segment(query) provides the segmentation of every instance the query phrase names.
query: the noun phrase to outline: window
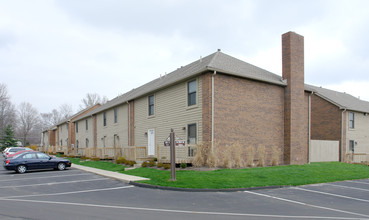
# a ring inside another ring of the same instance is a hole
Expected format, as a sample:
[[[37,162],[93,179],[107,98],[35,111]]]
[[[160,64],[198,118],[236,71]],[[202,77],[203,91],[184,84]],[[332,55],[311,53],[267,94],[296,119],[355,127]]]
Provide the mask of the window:
[[[114,108],[114,123],[117,123],[118,121],[118,117],[117,116],[118,112],[118,108]]]
[[[86,118],[85,122],[86,126],[86,130],[88,130],[88,120]]]
[[[353,112],[349,112],[349,128],[353,129],[355,126],[354,120],[355,116],[354,118],[354,113]]]
[[[196,84],[196,80],[195,80],[188,82],[188,106],[196,105],[196,92],[197,88]]]
[[[75,123],[76,129],[76,133],[78,133],[78,122]]]
[[[86,147],[87,149],[89,145],[89,141],[87,137],[86,139]]]
[[[66,125],[66,129],[68,130],[69,126],[68,122]]]
[[[196,124],[189,124],[188,127],[188,139],[187,141],[189,145],[193,145],[197,143],[197,129]]]
[[[349,143],[349,150],[350,152],[354,152],[354,148],[355,142],[354,140],[350,140]]]
[[[33,153],[29,153],[31,154],[26,154],[21,158],[26,159],[37,159],[35,154]]]
[[[79,146],[79,141],[77,139],[76,144],[76,148],[80,147]]]
[[[148,97],[148,110],[149,116],[154,115],[154,95],[152,95]]]
[[[106,126],[106,112],[103,112],[103,126]]]
[[[39,159],[49,159],[51,158],[47,155],[43,153],[37,153],[38,160]]]
[[[61,139],[60,142],[60,146],[63,146],[63,143]]]

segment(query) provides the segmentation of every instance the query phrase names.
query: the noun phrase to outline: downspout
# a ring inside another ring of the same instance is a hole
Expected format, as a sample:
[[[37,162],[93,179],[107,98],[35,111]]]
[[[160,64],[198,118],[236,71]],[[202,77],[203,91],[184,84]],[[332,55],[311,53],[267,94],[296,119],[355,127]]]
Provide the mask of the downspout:
[[[216,75],[216,71],[214,69],[214,73],[212,75],[212,92],[211,90],[212,99],[211,116],[212,117],[211,120],[212,120],[211,125],[211,151],[213,154],[214,144],[214,76]]]
[[[126,102],[128,106],[128,146],[130,146],[131,140],[130,141],[131,137],[130,132],[131,127],[130,122],[131,124],[130,113],[130,104],[127,100]]]
[[[340,161],[343,162],[343,149],[344,137],[343,139],[344,131],[344,113],[345,113],[347,109],[346,108],[342,111],[341,122],[341,147],[340,145],[341,156]]]
[[[311,92],[311,94],[309,96],[309,101],[308,106],[309,104],[308,122],[309,120],[308,125],[308,153],[309,151],[308,156],[308,162],[310,165],[311,153],[311,95],[315,94],[313,93],[315,92]]]

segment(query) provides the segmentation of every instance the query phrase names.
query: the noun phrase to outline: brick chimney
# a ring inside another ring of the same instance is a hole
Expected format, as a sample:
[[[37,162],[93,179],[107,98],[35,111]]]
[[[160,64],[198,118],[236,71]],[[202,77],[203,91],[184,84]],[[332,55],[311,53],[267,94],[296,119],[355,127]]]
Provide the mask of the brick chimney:
[[[305,99],[304,88],[304,37],[293,32],[288,32],[282,35],[282,75],[283,79],[287,80],[287,87],[285,88],[284,107],[284,139],[285,143],[284,152],[284,164],[303,164],[307,162],[308,138],[307,129],[308,119],[305,113],[307,108]]]

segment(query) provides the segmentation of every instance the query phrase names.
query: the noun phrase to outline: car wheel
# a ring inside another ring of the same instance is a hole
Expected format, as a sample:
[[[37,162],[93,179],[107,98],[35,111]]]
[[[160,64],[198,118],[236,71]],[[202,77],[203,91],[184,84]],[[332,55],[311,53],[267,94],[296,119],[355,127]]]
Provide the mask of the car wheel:
[[[21,174],[26,172],[27,171],[27,167],[24,165],[19,165],[16,170],[18,173],[22,173]]]
[[[60,163],[57,165],[57,169],[61,171],[61,170],[65,170],[66,166],[65,163]]]

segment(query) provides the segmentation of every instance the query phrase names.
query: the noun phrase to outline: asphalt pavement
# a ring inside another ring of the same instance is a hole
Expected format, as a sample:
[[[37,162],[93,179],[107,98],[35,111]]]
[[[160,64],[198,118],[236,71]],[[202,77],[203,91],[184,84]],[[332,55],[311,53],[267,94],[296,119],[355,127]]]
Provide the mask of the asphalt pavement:
[[[227,192],[185,192],[143,188],[134,186],[115,178],[104,176],[78,169],[74,165],[66,171],[31,171],[24,174],[17,174],[12,171],[7,171],[0,167],[0,219],[10,220],[23,219],[123,219],[249,219],[369,219],[369,179],[292,187],[273,189],[266,189],[249,191]]]

